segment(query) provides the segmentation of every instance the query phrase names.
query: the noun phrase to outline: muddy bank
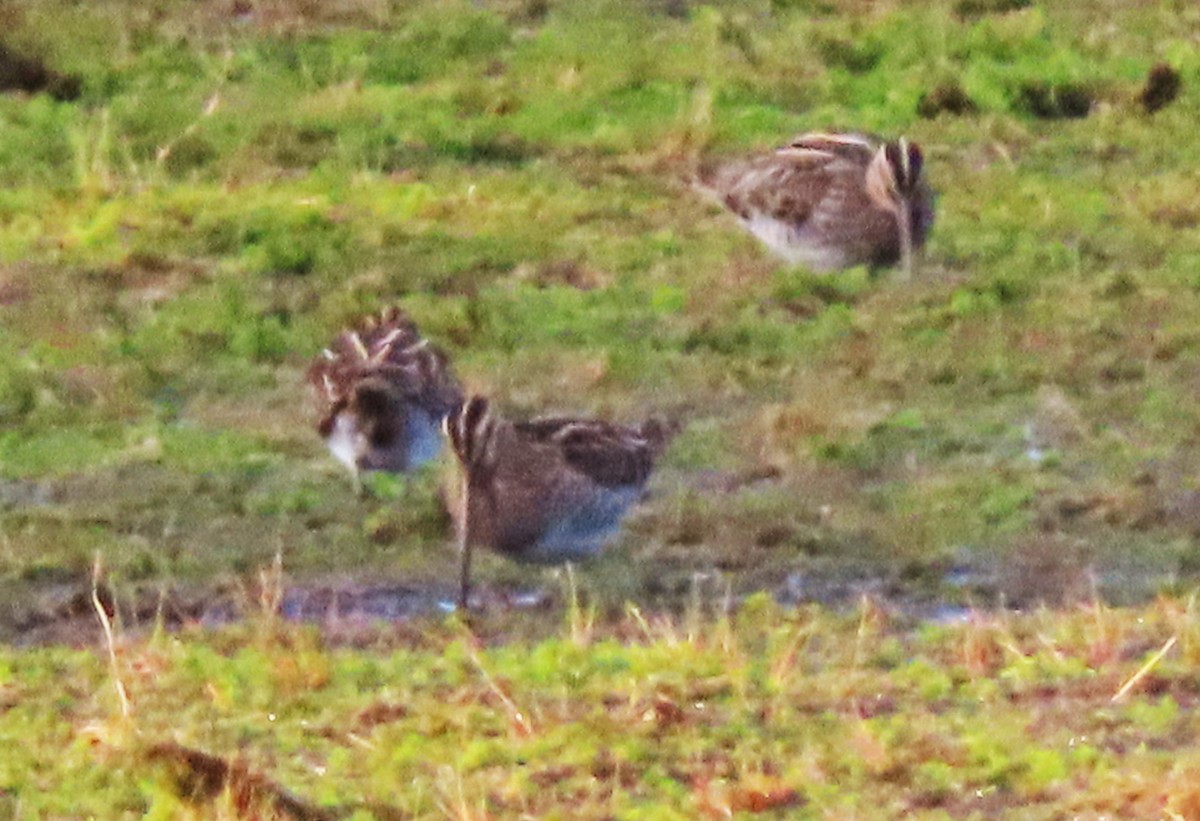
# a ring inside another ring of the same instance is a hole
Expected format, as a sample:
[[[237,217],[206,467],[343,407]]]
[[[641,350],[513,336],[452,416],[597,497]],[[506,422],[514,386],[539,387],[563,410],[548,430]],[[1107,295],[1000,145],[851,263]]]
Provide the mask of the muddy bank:
[[[1096,599],[1115,605],[1146,601],[1165,589],[1186,587],[1198,582],[1150,568],[1029,563],[1016,567],[964,557],[937,567],[866,567],[834,564],[794,570],[777,578],[752,580],[724,574],[672,571],[655,578],[655,592],[635,602],[645,612],[681,613],[698,602],[706,608],[736,607],[747,597],[762,589],[784,606],[820,605],[836,610],[856,609],[866,597],[902,622],[949,621],[967,618],[972,610],[1023,610],[1042,606],[1062,607]],[[447,582],[367,581],[349,576],[294,580],[263,573],[257,579],[186,588],[151,584],[97,588],[98,600],[120,632],[140,634],[156,630],[202,629],[277,619],[313,625],[332,644],[359,644],[390,629],[418,627],[455,612],[455,587]],[[0,641],[20,646],[52,644],[93,645],[102,638],[90,579],[58,579],[37,583],[7,584],[0,591]],[[571,590],[564,574],[547,573],[525,587],[480,583],[473,592],[472,613],[503,623],[517,618],[527,623],[518,633],[537,633],[560,626]],[[575,572],[580,599],[594,606],[600,617],[618,617],[627,603],[591,594],[588,568]]]

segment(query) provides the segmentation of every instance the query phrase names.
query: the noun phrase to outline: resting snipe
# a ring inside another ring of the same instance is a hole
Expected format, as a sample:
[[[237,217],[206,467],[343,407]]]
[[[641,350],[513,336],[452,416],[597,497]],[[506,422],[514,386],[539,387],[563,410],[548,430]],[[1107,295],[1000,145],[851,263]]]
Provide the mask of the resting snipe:
[[[788,263],[805,265],[817,271],[829,271],[861,264],[876,266],[901,263],[906,278],[912,273],[914,248],[922,245],[933,222],[933,196],[922,175],[923,159],[919,146],[903,138],[885,143],[865,135],[809,133],[770,154],[723,167],[699,183],[739,217],[747,229]]]

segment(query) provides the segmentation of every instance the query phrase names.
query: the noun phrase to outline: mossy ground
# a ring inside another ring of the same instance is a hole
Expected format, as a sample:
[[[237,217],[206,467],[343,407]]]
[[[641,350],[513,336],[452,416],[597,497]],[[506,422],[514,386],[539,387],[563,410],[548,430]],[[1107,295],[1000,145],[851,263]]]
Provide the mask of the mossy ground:
[[[750,0],[704,4],[658,0],[441,2],[230,0],[78,3],[13,0],[0,9],[8,47],[79,79],[76,98],[20,93],[0,98],[0,638],[26,640],[47,616],[87,618],[91,571],[98,554],[126,626],[151,620],[162,591],[254,597],[259,572],[278,556],[295,584],[327,578],[446,584],[454,561],[437,489],[444,466],[359,498],[313,434],[302,371],[338,328],[361,313],[398,301],[451,356],[465,381],[515,415],[570,411],[629,421],[653,410],[686,422],[643,505],[612,552],[579,572],[579,585],[604,613],[679,601],[699,583],[802,601],[875,596],[934,604],[1133,602],[1195,585],[1198,571],[1200,212],[1196,202],[1200,10],[1188,2]],[[921,272],[911,285],[860,270],[825,279],[779,266],[688,184],[699,162],[771,147],[795,132],[838,127],[906,135],[922,144],[939,211]],[[81,723],[55,723],[44,705],[91,700],[80,716],[104,722],[105,673],[91,654],[10,651],[3,726],[23,739],[22,706],[36,694],[47,721],[29,755],[53,757],[57,739],[73,739],[74,764],[42,763],[39,782],[0,780],[0,794],[44,818],[71,815],[64,773],[92,754]],[[804,756],[773,767],[767,730],[734,770],[799,794],[814,817],[894,817],[886,790],[913,797],[917,764],[888,780],[903,744],[877,740],[879,768],[822,759],[845,726],[832,717],[778,748]],[[236,713],[194,722],[177,740],[247,760],[318,801],[384,800],[383,788],[334,779],[327,797],[306,789],[300,747]],[[1108,764],[1077,778],[1077,760],[1059,749],[1067,777],[1031,782],[954,769],[972,757],[957,746],[921,777],[949,815],[992,812],[947,800],[994,787],[1063,804],[1074,788],[1134,783]],[[411,801],[416,812],[518,814],[526,782],[485,786],[463,764],[435,772]],[[341,723],[341,693],[395,683],[407,660],[312,648],[330,681],[313,698]],[[134,769],[116,766],[74,781],[68,795],[98,817],[162,806]],[[182,644],[132,645],[129,653],[202,670],[217,650],[193,635]],[[161,689],[141,696],[140,739],[161,742],[166,721],[145,715],[191,699],[166,673]],[[639,706],[653,688],[627,676],[562,702],[564,710],[597,710],[602,689]],[[893,722],[989,722],[957,700],[946,716],[899,695]],[[518,673],[520,654],[561,652],[553,641],[488,657],[535,700],[560,697]],[[1181,78],[1180,95],[1150,114],[1146,79],[1164,62]],[[960,639],[896,639],[959,687],[941,654]],[[484,590],[527,585],[527,571],[493,559],[479,567]],[[662,637],[611,652],[664,654],[658,675],[689,677]],[[229,636],[230,676],[284,662],[286,642],[253,663]],[[667,774],[662,793],[695,816],[694,779]],[[1168,768],[1150,745],[1145,778],[1188,778],[1189,751]],[[730,779],[695,765],[718,811]],[[818,710],[846,710],[837,692],[814,680]],[[498,740],[502,757],[486,779],[524,778]],[[546,763],[572,745],[531,734]],[[448,644],[434,641],[412,665],[433,668]],[[847,776],[863,791],[820,792]],[[1110,616],[1135,634],[1136,609]],[[493,742],[449,735],[446,749]],[[681,730],[705,726],[685,704]],[[367,739],[380,757],[405,746]],[[595,815],[650,813],[615,804]],[[708,644],[696,663],[719,665]],[[846,673],[835,659],[811,668]]]
[[[1192,602],[1165,599],[1139,609],[984,615],[946,626],[899,624],[869,603],[846,617],[817,608],[784,609],[758,594],[729,617],[705,600],[682,617],[663,619],[631,608],[625,617],[601,627],[577,609],[537,637],[514,637],[509,625],[493,624],[476,634],[452,623],[364,631],[356,649],[330,647],[319,631],[262,617],[225,631],[187,631],[116,643],[113,665],[102,654],[59,647],[0,652],[1,809],[11,818],[589,818],[682,819],[765,816],[805,819],[976,818],[1194,818],[1200,809],[1200,754],[1196,747],[1200,617]],[[131,709],[124,715],[115,682],[121,681]]]

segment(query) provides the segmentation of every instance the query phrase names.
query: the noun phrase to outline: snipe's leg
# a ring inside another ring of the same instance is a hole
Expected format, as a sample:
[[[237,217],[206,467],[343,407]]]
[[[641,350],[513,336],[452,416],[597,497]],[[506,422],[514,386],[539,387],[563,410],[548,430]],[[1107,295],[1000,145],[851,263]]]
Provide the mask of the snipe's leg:
[[[469,482],[464,469],[462,479],[462,504],[461,525],[459,529],[460,542],[459,546],[460,554],[460,588],[457,606],[460,611],[467,612],[470,588],[471,550],[470,526]]]
[[[901,279],[906,282],[912,279],[914,260],[914,252],[912,236],[911,207],[907,200],[902,198],[897,211],[897,225],[899,233],[901,264]]]

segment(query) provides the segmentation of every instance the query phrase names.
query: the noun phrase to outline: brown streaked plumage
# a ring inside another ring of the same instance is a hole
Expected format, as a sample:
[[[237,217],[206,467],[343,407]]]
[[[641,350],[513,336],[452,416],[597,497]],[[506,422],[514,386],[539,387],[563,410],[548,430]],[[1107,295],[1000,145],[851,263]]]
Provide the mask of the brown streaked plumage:
[[[440,428],[445,415],[462,402],[462,391],[443,354],[424,339],[413,322],[399,308],[391,307],[380,315],[366,318],[357,329],[343,331],[309,368],[308,380],[316,389],[323,408],[317,428],[336,458],[351,470],[356,480],[360,471],[406,472],[435,457],[441,447]]]
[[[651,470],[675,431],[669,424],[652,418],[637,427],[625,427],[601,421],[554,417],[524,422],[508,422],[493,412],[486,398],[474,396],[446,418],[445,429],[461,467],[463,483],[462,508],[458,517],[460,556],[460,607],[466,608],[469,590],[471,550],[476,545],[483,545],[521,562],[559,562],[594,555],[616,531],[623,515],[641,496]]]
[[[918,146],[904,138],[886,143],[865,135],[809,133],[768,155],[725,166],[698,184],[739,217],[746,228],[788,263],[806,265],[816,271],[830,271],[862,264],[874,267],[900,262],[906,278],[911,273],[914,248],[922,245],[933,222],[933,195],[923,176],[923,156]]]

